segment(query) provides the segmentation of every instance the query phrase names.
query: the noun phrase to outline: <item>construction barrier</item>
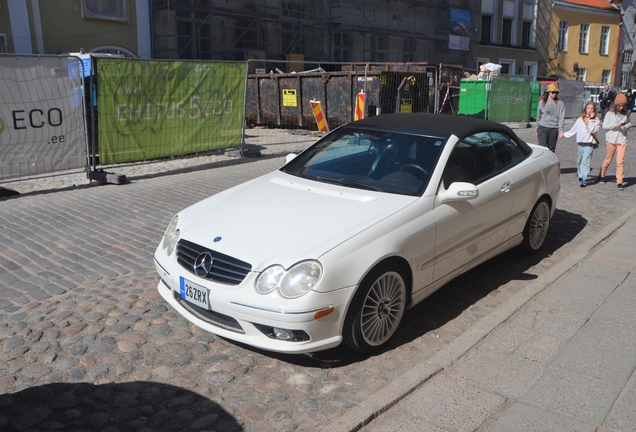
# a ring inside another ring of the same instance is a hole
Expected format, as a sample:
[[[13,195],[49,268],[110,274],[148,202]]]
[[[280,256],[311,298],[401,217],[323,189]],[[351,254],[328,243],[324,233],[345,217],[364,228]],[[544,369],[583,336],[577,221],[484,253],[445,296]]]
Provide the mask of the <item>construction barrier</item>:
[[[328,124],[322,110],[321,102],[319,101],[312,100],[310,103],[313,111],[317,126],[319,131],[324,132],[329,132]]]
[[[356,102],[355,111],[354,121],[360,120],[364,118],[365,98],[365,94],[361,91],[357,96]]]
[[[99,59],[97,63],[98,85],[99,156],[101,164],[108,164],[146,160],[205,152],[218,149],[240,146],[242,141],[246,74],[246,64],[241,62],[198,62],[116,59]]]
[[[12,179],[71,170],[83,171],[87,169],[87,149],[85,137],[82,78],[83,74],[83,66],[79,58],[71,56],[0,56],[0,180]]]

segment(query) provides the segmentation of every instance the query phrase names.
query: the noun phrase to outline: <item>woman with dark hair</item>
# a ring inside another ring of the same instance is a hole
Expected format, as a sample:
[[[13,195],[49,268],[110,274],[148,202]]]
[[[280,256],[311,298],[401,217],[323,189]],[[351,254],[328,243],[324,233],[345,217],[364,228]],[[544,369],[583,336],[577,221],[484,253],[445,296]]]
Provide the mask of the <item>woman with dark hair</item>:
[[[537,119],[537,137],[540,145],[549,148],[552,152],[556,152],[556,146],[557,140],[563,138],[564,132],[565,106],[563,102],[558,99],[559,90],[557,85],[553,83],[549,84],[539,102],[536,119]]]
[[[619,190],[623,190],[625,185],[623,182],[624,178],[624,163],[627,140],[627,131],[631,126],[627,117],[626,109],[627,99],[625,95],[621,93],[616,96],[613,108],[608,111],[603,121],[602,127],[605,131],[606,149],[606,157],[602,164],[599,178],[599,182],[604,180],[606,172],[614,157],[615,152],[617,154],[616,181]]]

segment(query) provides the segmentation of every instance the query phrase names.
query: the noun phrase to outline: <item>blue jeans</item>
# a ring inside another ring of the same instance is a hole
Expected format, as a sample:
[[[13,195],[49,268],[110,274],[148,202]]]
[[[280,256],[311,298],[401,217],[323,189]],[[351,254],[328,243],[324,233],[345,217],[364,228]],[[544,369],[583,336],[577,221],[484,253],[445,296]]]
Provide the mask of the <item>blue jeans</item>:
[[[589,173],[590,169],[591,160],[594,148],[590,145],[584,145],[578,144],[577,161],[577,168],[578,178],[581,179],[586,180]]]

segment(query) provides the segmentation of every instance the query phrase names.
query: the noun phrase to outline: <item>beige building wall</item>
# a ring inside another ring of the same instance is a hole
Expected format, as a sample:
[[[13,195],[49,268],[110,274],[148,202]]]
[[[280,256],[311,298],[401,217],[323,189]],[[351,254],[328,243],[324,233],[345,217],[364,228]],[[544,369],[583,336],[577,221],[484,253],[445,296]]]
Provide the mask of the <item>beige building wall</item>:
[[[616,71],[619,52],[620,29],[619,25],[620,19],[620,14],[596,10],[587,11],[567,9],[560,9],[556,7],[552,9],[553,13],[550,29],[550,42],[548,50],[550,60],[547,65],[547,76],[555,75],[573,80],[581,77],[585,68],[583,79],[588,83],[603,83],[603,71],[611,71],[609,77],[609,83],[613,85],[616,81]],[[555,57],[553,50],[558,45],[560,26],[561,22],[568,22],[567,41],[564,50],[559,49]],[[589,24],[587,52],[581,52],[580,47],[581,28],[583,24]],[[607,54],[601,54],[601,33],[604,26],[609,28],[609,40]],[[579,70],[575,70],[577,65]]]
[[[123,55],[146,57],[150,57],[150,26],[148,0],[114,0],[107,2],[91,0],[0,0],[0,35],[6,35],[6,45],[8,53],[25,54],[60,54],[77,52],[81,49],[88,53],[97,50],[101,52],[115,52],[119,50]]]

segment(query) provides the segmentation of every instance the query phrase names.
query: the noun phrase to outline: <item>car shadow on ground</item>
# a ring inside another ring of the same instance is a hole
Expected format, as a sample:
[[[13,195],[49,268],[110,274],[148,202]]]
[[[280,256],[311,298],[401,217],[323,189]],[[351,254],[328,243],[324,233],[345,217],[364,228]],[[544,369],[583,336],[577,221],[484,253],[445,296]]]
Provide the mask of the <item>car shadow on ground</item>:
[[[185,389],[161,383],[136,381],[127,383],[96,385],[85,383],[54,383],[33,387],[11,394],[0,395],[0,430],[120,430],[206,430],[243,431],[242,427],[237,420],[217,404],[204,397]]]
[[[375,355],[389,351],[411,342],[429,332],[438,330],[490,294],[512,281],[531,281],[539,277],[531,269],[575,238],[587,224],[587,220],[580,215],[557,209],[551,221],[551,226],[543,247],[538,253],[529,255],[515,248],[489,260],[448,283],[419,304],[407,311],[395,336],[385,349]],[[336,348],[307,355],[289,355],[261,352],[266,355],[291,363],[310,367],[333,368],[341,367],[369,359],[371,355],[356,353],[341,346]]]

